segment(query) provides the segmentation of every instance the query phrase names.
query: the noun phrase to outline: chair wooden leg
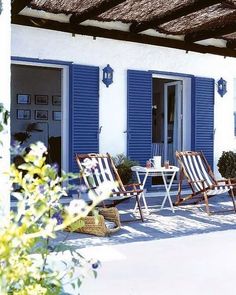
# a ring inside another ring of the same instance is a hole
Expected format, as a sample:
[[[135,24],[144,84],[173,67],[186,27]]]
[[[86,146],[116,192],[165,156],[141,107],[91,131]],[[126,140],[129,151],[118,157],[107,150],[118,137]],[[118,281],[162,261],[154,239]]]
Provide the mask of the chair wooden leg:
[[[142,222],[144,222],[144,220],[143,216],[140,202],[139,195],[138,196],[137,194],[136,199],[138,206],[139,211]]]
[[[177,196],[176,202],[174,202],[174,205],[178,206],[181,202],[182,200],[181,195],[182,187],[182,183],[184,175],[183,170],[181,169],[179,177],[178,191]]]
[[[208,198],[207,194],[205,192],[203,193],[206,207],[206,211],[209,216],[210,214],[209,205]]]
[[[234,188],[230,189],[230,195],[232,199],[234,210],[236,213],[236,207],[235,198],[233,190],[233,189]]]

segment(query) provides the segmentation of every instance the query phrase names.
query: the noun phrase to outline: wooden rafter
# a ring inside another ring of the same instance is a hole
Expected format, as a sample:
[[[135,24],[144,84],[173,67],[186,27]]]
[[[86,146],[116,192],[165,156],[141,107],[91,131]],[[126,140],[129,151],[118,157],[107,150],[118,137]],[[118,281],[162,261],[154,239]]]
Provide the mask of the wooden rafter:
[[[235,49],[236,47],[236,40],[230,40],[228,41],[227,42],[226,47],[231,49]]]
[[[135,23],[131,24],[130,29],[131,32],[136,33],[146,30],[150,28],[154,28],[162,24],[181,17],[197,11],[213,5],[222,2],[222,0],[195,0],[195,1],[188,4],[185,4],[168,11],[162,14],[154,16],[152,19],[143,22]]]
[[[123,2],[127,1],[125,0],[103,0],[99,5],[93,6],[92,6],[83,12],[79,14],[72,14],[72,16],[70,18],[70,23],[74,24],[78,24],[88,19],[92,19],[97,16],[120,4]]]
[[[222,2],[222,7],[230,9],[236,9],[236,5],[233,3],[229,1],[226,0]]]
[[[69,23],[63,23],[56,21],[24,16],[22,15],[18,15],[12,18],[12,22],[16,24],[21,25],[42,28],[51,30],[60,31],[76,34],[92,36],[118,40],[125,41],[140,43],[166,47],[180,49],[187,51],[191,51],[203,53],[209,53],[224,56],[236,57],[236,50],[231,49],[227,48],[223,48],[212,46],[207,46],[191,43],[187,45],[184,41],[164,38],[156,37],[142,34],[138,34],[122,31],[105,29],[91,26],[73,25]]]
[[[236,32],[236,20],[235,22],[226,24],[221,27],[220,28],[218,23],[215,23],[215,26],[212,26],[207,29],[199,30],[185,35],[185,41],[189,43],[190,42],[194,42],[211,38],[216,38],[225,35],[230,34]]]
[[[12,15],[16,15],[26,7],[31,1],[32,0],[14,0],[11,4],[11,11]]]

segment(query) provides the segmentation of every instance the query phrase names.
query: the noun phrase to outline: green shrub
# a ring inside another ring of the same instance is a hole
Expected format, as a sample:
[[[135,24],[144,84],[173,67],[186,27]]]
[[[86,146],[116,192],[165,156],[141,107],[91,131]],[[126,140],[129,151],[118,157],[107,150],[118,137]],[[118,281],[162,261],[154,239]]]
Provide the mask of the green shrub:
[[[218,161],[218,165],[217,163],[218,169],[219,171],[222,176],[226,178],[236,178],[236,153],[232,151],[228,151],[226,152],[224,151]]]

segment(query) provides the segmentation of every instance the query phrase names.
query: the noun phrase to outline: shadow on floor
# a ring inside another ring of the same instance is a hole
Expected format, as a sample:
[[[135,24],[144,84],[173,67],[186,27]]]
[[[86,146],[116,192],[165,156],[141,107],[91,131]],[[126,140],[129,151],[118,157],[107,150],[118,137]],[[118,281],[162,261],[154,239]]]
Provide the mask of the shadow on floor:
[[[223,231],[232,229],[236,229],[236,215],[233,211],[225,213],[216,214],[209,216],[205,213],[205,208],[204,204],[196,205],[188,205],[179,207],[175,207],[175,214],[168,207],[160,211],[160,207],[162,199],[161,197],[153,198],[147,198],[147,202],[150,210],[150,214],[146,214],[144,210],[145,222],[133,219],[133,222],[122,222],[122,228],[116,233],[109,237],[98,237],[90,235],[77,233],[71,233],[63,232],[59,233],[56,242],[62,241],[66,244],[80,248],[91,246],[110,245],[124,243],[132,243],[140,241],[146,241],[173,238],[190,235],[200,234],[218,231]],[[210,204],[211,211],[226,210],[232,209],[232,202],[228,195],[222,195],[211,199]],[[121,220],[125,220],[135,218],[132,213],[134,206],[134,200],[131,200],[126,203],[124,203],[118,207],[121,214]],[[135,216],[139,218],[138,212]]]

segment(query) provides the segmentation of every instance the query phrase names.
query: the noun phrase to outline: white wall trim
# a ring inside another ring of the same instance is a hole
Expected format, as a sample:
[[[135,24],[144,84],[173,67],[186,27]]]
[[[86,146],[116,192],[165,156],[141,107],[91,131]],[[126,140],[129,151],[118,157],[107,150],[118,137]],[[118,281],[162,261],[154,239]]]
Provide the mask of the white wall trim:
[[[11,44],[11,21],[10,17],[11,5],[11,1],[7,0],[2,0],[2,11],[0,15],[0,33],[1,39],[0,68],[0,101],[4,106],[8,110],[10,110],[10,66]],[[9,215],[10,209],[10,189],[9,176],[4,172],[9,171],[10,159],[10,125],[8,121],[8,126],[5,127],[5,131],[1,133],[1,140],[4,144],[0,146],[0,185],[1,189],[0,200],[0,216],[1,220],[0,227],[2,227],[8,220],[7,216]]]

